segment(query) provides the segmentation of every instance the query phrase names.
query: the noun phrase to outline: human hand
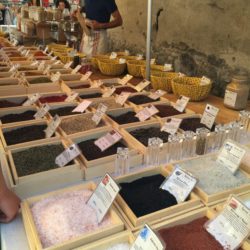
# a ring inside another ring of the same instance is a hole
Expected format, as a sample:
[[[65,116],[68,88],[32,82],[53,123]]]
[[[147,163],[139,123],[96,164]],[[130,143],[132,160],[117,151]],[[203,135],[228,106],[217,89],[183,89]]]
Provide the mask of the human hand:
[[[86,25],[92,29],[94,30],[98,30],[103,28],[103,24],[97,21],[93,20],[91,21],[86,21]]]

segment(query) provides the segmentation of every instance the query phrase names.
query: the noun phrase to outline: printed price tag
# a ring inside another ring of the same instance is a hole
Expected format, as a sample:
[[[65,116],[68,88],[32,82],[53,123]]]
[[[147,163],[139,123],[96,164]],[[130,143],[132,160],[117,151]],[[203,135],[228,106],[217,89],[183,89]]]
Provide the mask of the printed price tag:
[[[224,102],[226,105],[233,106],[234,108],[237,98],[237,93],[235,92],[231,92],[233,91],[226,90],[225,93]]]
[[[95,210],[97,216],[98,224],[102,221],[104,217],[107,213],[116,197],[120,190],[119,186],[116,183],[110,176],[109,174],[106,174],[93,193],[87,203],[90,206]]]
[[[234,175],[238,169],[243,158],[246,152],[246,150],[240,146],[236,145],[233,141],[229,140],[227,140],[224,144],[217,158],[217,162],[228,168]]]
[[[31,50],[27,50],[25,54],[26,57],[29,55],[30,51]]]
[[[185,77],[185,74],[180,72],[178,73],[178,77]]]
[[[122,139],[122,137],[117,131],[113,130],[112,131],[103,136],[95,141],[94,144],[98,147],[99,147],[102,152],[109,148],[110,147],[115,144]]]
[[[53,52],[52,50],[49,54],[48,52],[48,56],[52,56]]]
[[[72,102],[73,101],[78,97],[79,93],[75,92],[71,92],[69,96],[65,99],[65,102]]]
[[[53,64],[54,65],[60,64],[62,62],[60,60],[56,60]]]
[[[103,95],[101,96],[104,97],[111,97],[109,96],[113,95],[114,91],[115,93],[116,88],[114,86],[110,88],[107,88],[107,89]]]
[[[43,104],[42,106],[37,112],[34,116],[35,119],[40,119],[44,117],[48,112],[50,109],[50,105],[49,107],[48,103]]]
[[[31,63],[31,66],[35,66],[39,64],[38,61],[34,61],[36,62]]]
[[[174,108],[180,112],[183,112],[185,109],[190,99],[189,97],[184,96],[180,96],[176,102],[173,106]]]
[[[137,54],[136,59],[137,60],[142,60],[143,59],[143,55],[141,54]]]
[[[135,89],[139,92],[143,90],[145,88],[150,84],[150,81],[144,80],[143,81],[139,83],[139,84],[135,86]]]
[[[51,76],[51,79],[54,83],[59,81],[60,77],[61,77],[61,73],[59,72],[56,73]]]
[[[143,228],[140,232],[138,236],[130,249],[131,250],[161,250],[165,249],[164,245],[162,243],[152,229],[151,229],[146,223]]]
[[[242,203],[236,198],[233,196],[229,198],[229,199],[226,205],[221,213],[213,219],[206,223],[205,227],[208,232],[221,244],[224,249],[233,250],[237,249],[250,234],[250,210]]]
[[[110,59],[116,59],[117,57],[117,53],[116,52],[112,52],[110,56]]]
[[[39,72],[40,71],[43,71],[45,68],[45,62],[44,61],[40,63],[38,67]]]
[[[57,115],[56,114],[53,118],[53,120],[49,123],[48,127],[44,130],[46,137],[47,138],[53,137],[52,136],[55,132],[56,130],[59,126],[61,122],[61,120],[59,116]]]
[[[34,60],[34,56],[31,54],[32,55],[28,56],[28,60],[33,61]]]
[[[55,56],[50,59],[52,60],[57,60],[57,56]],[[56,64],[56,63],[55,62],[55,64]]]
[[[154,58],[150,60],[150,64],[153,65],[156,63],[156,59]]]
[[[140,111],[135,115],[140,121],[144,121],[148,119],[152,116],[158,113],[159,111],[155,106],[151,105],[148,106],[144,108],[144,109]]]
[[[167,119],[165,123],[161,129],[161,131],[164,131],[171,134],[175,134],[177,132],[182,121],[182,119],[174,118],[171,118]]]
[[[172,64],[164,64],[164,67],[163,71],[172,71],[173,69],[173,68]]]
[[[92,119],[96,124],[97,125],[99,124],[102,118],[108,109],[109,108],[105,105],[101,103],[98,106],[98,107],[92,118]]]
[[[69,69],[73,63],[71,60],[70,62],[69,62],[64,65],[64,69]]]
[[[44,74],[48,74],[51,68],[51,65],[47,65],[43,72]]]
[[[126,76],[121,79],[119,79],[119,84],[124,85],[128,83],[128,82],[134,77],[128,74]]]
[[[130,54],[129,50],[126,49],[124,52],[126,56],[129,56]]]
[[[24,55],[26,54],[27,50],[25,49],[21,51],[21,55],[25,56]]]
[[[16,71],[17,69],[15,65],[14,65],[10,68],[9,72],[11,73]]]
[[[89,71],[87,72],[82,76],[81,80],[84,81],[88,80],[93,73],[94,72]]]
[[[173,195],[174,195],[178,203],[184,202],[192,191],[197,183],[197,179],[193,176],[185,171],[178,167],[175,168],[175,169],[167,179],[166,177],[166,179],[161,186],[161,189],[165,190],[169,192]]]
[[[200,85],[204,86],[202,85],[206,85],[210,84],[211,80],[208,78],[204,76],[201,78]]]
[[[167,93],[167,92],[162,90],[158,90],[156,91],[151,93],[149,96],[151,99],[156,100],[158,99]]]
[[[20,52],[21,51],[24,49],[24,46],[20,46],[17,50]]]
[[[71,74],[75,74],[81,69],[82,65],[78,65],[72,70]]]
[[[122,58],[119,59],[119,64],[125,64],[126,63],[126,59]]]
[[[71,161],[81,154],[81,152],[77,145],[76,144],[72,144],[71,146],[64,151],[59,155],[56,157],[55,162],[59,167],[63,167],[69,163]]]
[[[129,97],[131,93],[127,92],[123,92],[115,98],[116,103],[117,103],[123,106]]]
[[[91,88],[98,88],[103,85],[104,82],[101,80],[94,80],[91,85]]]
[[[29,98],[21,105],[24,106],[29,106],[33,104],[37,101],[38,101],[38,99],[42,96],[38,93],[35,94],[31,96],[29,96]]]
[[[17,46],[18,42],[18,40],[14,39],[13,41],[13,45],[16,46]]]
[[[46,53],[47,53],[48,49],[49,49],[47,45],[43,52]]]
[[[81,102],[72,112],[78,112],[83,113],[89,106],[92,102],[93,101],[85,100]]]
[[[211,129],[215,121],[217,115],[219,111],[219,109],[209,104],[207,104],[205,110],[201,119],[201,123],[205,125],[210,129]]]

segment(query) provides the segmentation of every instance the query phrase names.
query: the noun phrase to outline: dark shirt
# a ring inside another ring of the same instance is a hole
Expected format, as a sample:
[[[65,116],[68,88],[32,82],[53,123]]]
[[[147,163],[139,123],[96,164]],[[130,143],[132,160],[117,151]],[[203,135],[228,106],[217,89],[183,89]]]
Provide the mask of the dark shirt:
[[[111,15],[113,12],[117,10],[117,6],[115,2],[115,0],[84,0],[85,4],[86,18],[88,19],[97,21],[101,23],[106,23],[110,21]]]
[[[4,9],[2,10],[0,10],[0,25],[4,25],[5,23],[5,11],[7,10]]]

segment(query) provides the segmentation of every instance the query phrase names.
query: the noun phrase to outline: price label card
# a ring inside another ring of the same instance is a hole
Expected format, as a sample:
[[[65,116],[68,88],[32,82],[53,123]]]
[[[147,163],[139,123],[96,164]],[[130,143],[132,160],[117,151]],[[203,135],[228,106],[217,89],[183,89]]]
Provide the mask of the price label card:
[[[54,83],[59,81],[60,77],[61,77],[61,73],[59,72],[56,73],[51,76],[51,79]]]
[[[9,69],[9,73],[10,71],[11,73],[16,71],[17,69],[15,65],[14,65]]]
[[[33,61],[34,60],[34,56],[31,54],[28,58],[28,60]]]
[[[139,92],[143,90],[145,88],[150,84],[150,81],[144,80],[143,81],[139,83],[139,84],[135,86],[135,89]]]
[[[39,72],[40,71],[43,71],[45,68],[45,62],[44,61],[40,63],[38,67]]]
[[[56,60],[53,64],[54,65],[60,64],[62,62],[60,60]],[[55,56],[55,58],[56,58],[56,57]]]
[[[17,46],[18,42],[18,40],[14,39],[13,41],[13,45],[16,46]]]
[[[182,119],[174,118],[171,118],[167,119],[165,123],[161,129],[161,131],[164,131],[171,134],[175,134],[177,132],[182,121]]]
[[[117,57],[117,53],[116,52],[112,52],[110,56],[110,59],[116,59]]]
[[[129,97],[131,93],[127,92],[123,92],[115,98],[116,103],[117,103],[123,106]]]
[[[49,54],[48,52],[48,56],[52,56],[53,52],[52,50]]]
[[[40,119],[44,117],[48,112],[50,109],[50,105],[49,107],[48,103],[43,104],[42,106],[37,112],[34,116],[35,119]]]
[[[233,250],[238,249],[245,239],[249,236],[250,232],[250,210],[241,202],[232,195],[227,202],[226,205],[221,213],[213,219],[206,223],[205,227],[208,232],[219,242],[224,249]]]
[[[92,71],[89,71],[85,73],[80,80],[85,81],[87,81],[93,73]]]
[[[227,105],[231,106],[235,106],[235,105],[237,98],[237,93],[235,92],[231,92],[233,91],[226,90],[225,92],[224,103]]]
[[[24,49],[24,46],[20,46],[17,50],[20,52],[21,51]]]
[[[143,228],[140,232],[138,236],[130,249],[131,250],[161,250],[166,249],[160,240],[151,228],[146,224],[145,224]]]
[[[48,74],[51,68],[51,65],[47,65],[44,70],[43,72],[44,74]]]
[[[152,65],[156,63],[156,59],[154,58],[150,60],[150,64]]]
[[[64,69],[69,69],[73,63],[71,60],[70,62],[69,62],[64,65]]]
[[[103,85],[104,82],[101,80],[94,80],[91,85],[91,88],[98,88]]]
[[[119,64],[125,64],[126,63],[126,59],[122,58],[119,59]]]
[[[30,51],[31,50],[27,50],[25,54],[26,57],[29,55]]]
[[[166,179],[161,186],[161,189],[165,190],[169,192],[173,195],[174,195],[178,203],[184,202],[192,191],[197,183],[197,179],[189,173],[178,167],[175,168],[175,169],[167,179],[166,177]]]
[[[38,101],[38,99],[42,96],[38,93],[35,94],[31,96],[29,96],[29,98],[21,105],[24,106],[29,106],[33,104],[37,101]]]
[[[175,109],[179,111],[179,112],[183,112],[185,109],[190,99],[189,97],[184,96],[180,96],[174,105],[173,105]]]
[[[59,167],[63,167],[69,163],[71,161],[81,154],[81,152],[77,145],[76,144],[72,144],[71,146],[64,151],[59,155],[56,157],[55,162]]]
[[[78,65],[72,70],[71,74],[75,74],[81,69],[82,65]]]
[[[137,60],[142,60],[143,59],[143,55],[141,54],[137,54],[136,59]]]
[[[149,96],[151,99],[156,100],[158,99],[167,93],[167,92],[162,90],[158,90],[156,91],[151,93]]]
[[[110,87],[112,88],[107,88],[107,89],[103,95],[101,96],[104,97],[108,97],[112,96],[116,89],[115,87]]]
[[[35,66],[39,64],[38,61],[34,61],[36,62],[31,63],[31,66]]]
[[[97,125],[99,124],[102,118],[108,109],[109,108],[105,105],[101,103],[98,106],[98,107],[95,113],[92,118],[92,119],[96,124]]]
[[[119,186],[116,183],[110,176],[109,174],[106,174],[93,193],[87,203],[90,206],[95,210],[97,216],[98,224],[102,221],[104,217],[107,213],[116,197],[120,190]]]
[[[72,102],[73,101],[78,97],[79,93],[75,92],[71,92],[69,96],[65,99],[65,102]]]
[[[102,152],[104,151],[122,139],[122,136],[116,130],[112,130],[112,131],[103,136],[95,141],[94,144],[98,147],[99,147]]]
[[[243,147],[236,145],[233,141],[229,140],[227,140],[224,144],[218,155],[217,160],[217,162],[228,168],[234,175],[238,169],[243,158],[246,152],[246,151]]]
[[[126,49],[124,52],[126,56],[129,56],[130,54],[129,50]]]
[[[204,86],[202,85],[206,85],[210,84],[211,80],[208,78],[204,76],[201,78],[200,85]]]
[[[119,79],[119,84],[124,85],[125,85],[134,77],[128,74],[126,76],[121,79]]]
[[[185,77],[185,74],[180,72],[178,73],[178,77]]]
[[[26,49],[21,51],[21,55],[25,55],[27,51]]]
[[[152,116],[158,113],[159,111],[155,106],[151,105],[147,106],[149,107],[146,107],[142,110],[137,113],[136,116],[140,121],[144,121],[148,119]]]
[[[172,64],[164,64],[164,67],[163,71],[172,71],[173,69],[173,68]]]
[[[57,56],[55,56],[50,59],[52,60],[57,60]]]
[[[45,132],[46,138],[48,138],[52,137],[52,136],[55,132],[56,130],[59,126],[61,122],[61,120],[59,116],[57,115],[56,114],[53,118],[53,119],[49,124],[47,128],[46,127]]]
[[[81,102],[72,112],[78,112],[82,113],[89,107],[92,102],[93,101],[85,100]]]
[[[47,53],[48,49],[49,49],[47,45],[43,52],[46,53]]]
[[[211,129],[215,121],[217,115],[219,111],[219,109],[209,104],[207,104],[205,110],[201,119],[201,123],[205,125],[210,129]]]

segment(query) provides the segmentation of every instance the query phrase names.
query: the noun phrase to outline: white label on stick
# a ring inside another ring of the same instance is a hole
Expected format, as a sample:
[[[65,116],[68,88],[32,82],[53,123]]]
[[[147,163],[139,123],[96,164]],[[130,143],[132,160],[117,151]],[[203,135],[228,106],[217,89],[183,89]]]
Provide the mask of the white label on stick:
[[[237,93],[232,91],[226,90],[225,92],[224,103],[227,105],[234,107],[237,99]]]
[[[60,81],[59,80],[61,76],[61,73],[59,72],[56,73],[52,75],[54,76],[51,76],[51,80],[54,82]]]
[[[39,72],[40,71],[43,71],[45,68],[45,62],[44,61],[40,63],[38,67]]]
[[[125,64],[126,63],[126,59],[122,58],[119,58],[119,64]]]
[[[244,156],[246,152],[246,150],[245,149],[241,147],[236,145],[235,143],[228,141],[226,141],[223,146],[217,158],[217,162],[228,168],[234,175],[236,171],[237,171]]]
[[[38,93],[35,94],[31,96],[29,96],[29,98],[21,105],[24,106],[28,106],[33,104],[42,96]]]
[[[173,69],[173,68],[172,64],[164,64],[164,67],[163,71],[172,71]]]
[[[205,226],[206,230],[221,244],[224,249],[233,250],[237,249],[250,234],[250,210],[246,206],[233,196],[229,200],[221,213],[216,217],[208,222]]]
[[[114,87],[110,87],[112,88],[107,88],[107,89],[103,95],[101,96],[104,97],[111,97],[109,96],[113,95],[114,91],[115,93],[116,88]]]
[[[158,90],[154,92],[149,95],[150,98],[154,100],[156,100],[160,98],[161,97],[166,94],[166,91],[160,90]]]
[[[89,100],[85,100],[81,102],[72,112],[78,112],[83,113],[89,106],[89,105],[93,102]]]
[[[119,186],[116,183],[110,176],[111,175],[106,174],[93,193],[87,203],[90,206],[95,210],[97,216],[98,224],[102,221],[104,217],[107,213],[116,197],[120,190]]]
[[[128,74],[121,79],[119,79],[119,84],[124,85],[125,85],[134,77]]]
[[[24,49],[24,46],[20,46],[17,50],[20,52],[21,51]]]
[[[180,125],[182,121],[182,119],[174,118],[170,118],[168,119],[167,119],[165,123],[161,129],[161,131],[164,131],[171,134],[175,134],[179,128]]]
[[[112,131],[103,136],[95,141],[94,144],[99,147],[101,151],[104,151],[122,139],[122,137],[116,130],[112,130]]]
[[[201,78],[200,85],[202,86],[210,84],[211,80],[208,78],[204,76]]]
[[[117,103],[123,106],[129,97],[131,93],[127,92],[123,92],[115,98],[116,103]]]
[[[82,76],[80,80],[83,81],[84,81],[88,80],[93,73],[92,71],[89,71],[87,72]]]
[[[50,109],[50,105],[49,107],[48,103],[43,104],[42,106],[37,112],[34,116],[35,119],[40,119],[44,117],[48,112]]]
[[[137,54],[136,59],[137,60],[142,60],[143,59],[143,55],[141,54]]]
[[[205,125],[210,129],[211,129],[215,121],[217,115],[219,111],[219,109],[218,108],[213,106],[209,104],[207,104],[205,110],[201,119],[201,123]]]
[[[48,138],[52,137],[52,136],[55,132],[59,125],[60,125],[61,121],[60,117],[57,115],[56,114],[53,118],[53,119],[49,124],[47,128],[46,127],[45,132],[46,138]]]
[[[110,56],[110,59],[114,59],[117,58],[117,53],[116,52],[112,52]]]
[[[169,192],[173,195],[174,195],[178,203],[184,202],[194,188],[197,182],[197,180],[195,177],[181,169],[177,167],[171,174],[163,183],[160,188]]]
[[[159,111],[155,106],[151,105],[148,106],[144,108],[144,109],[140,111],[135,115],[140,121],[144,121],[148,119],[152,116],[158,113]]]
[[[103,85],[104,82],[101,80],[94,80],[92,83],[91,88],[98,88]]]
[[[71,61],[69,62],[64,65],[64,69],[69,69],[73,62]]]
[[[95,113],[92,118],[92,119],[96,124],[97,125],[99,124],[102,118],[106,112],[108,108],[107,106],[101,103],[98,106],[98,107]]]
[[[78,97],[79,93],[75,92],[71,92],[69,96],[65,99],[65,102],[72,102],[73,101]]]
[[[153,65],[156,63],[156,59],[154,58],[150,60],[150,64]]]
[[[59,155],[56,157],[55,162],[59,167],[63,167],[69,163],[71,161],[81,154],[81,152],[77,145],[76,144],[72,144],[71,146],[64,151]]]
[[[49,49],[47,45],[44,51],[44,53],[47,53],[48,49]]]
[[[32,63],[31,66],[35,66],[39,64],[38,61],[36,61]]]
[[[131,250],[161,250],[166,249],[160,240],[151,228],[146,224],[145,224],[143,228],[140,232],[138,236],[130,249]]]
[[[46,74],[48,74],[51,68],[51,65],[47,65],[45,68],[43,73]]]
[[[173,105],[175,109],[179,111],[179,112],[183,112],[185,109],[190,99],[189,97],[184,96],[180,96],[174,105]]]
[[[139,84],[135,86],[135,89],[139,92],[143,90],[145,88],[150,84],[150,81],[144,80],[143,81],[139,83]]]
[[[71,74],[75,74],[79,71],[82,66],[83,65],[78,65],[72,70]]]

